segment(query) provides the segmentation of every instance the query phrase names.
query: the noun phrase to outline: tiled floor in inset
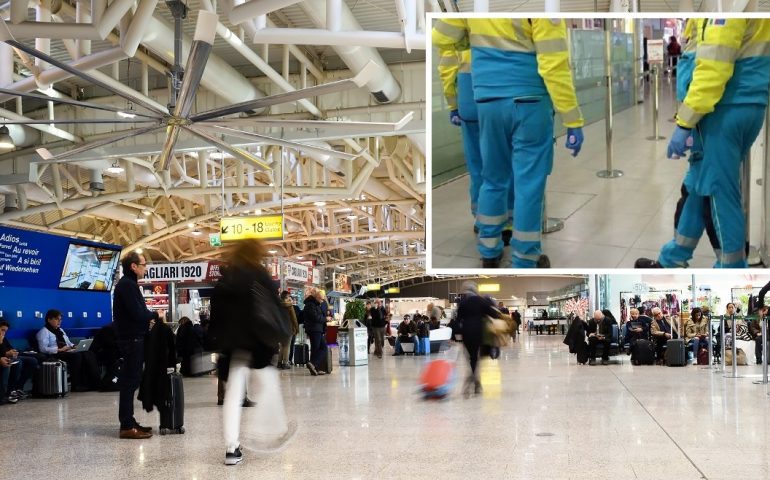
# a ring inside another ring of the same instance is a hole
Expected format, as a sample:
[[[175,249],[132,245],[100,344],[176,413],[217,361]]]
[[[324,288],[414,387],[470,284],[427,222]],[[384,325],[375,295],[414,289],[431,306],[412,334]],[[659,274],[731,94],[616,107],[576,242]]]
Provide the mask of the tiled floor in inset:
[[[216,406],[216,383],[213,377],[185,379],[187,434],[159,436],[143,441],[117,439],[117,393],[74,393],[61,400],[29,399],[0,409],[4,437],[0,468],[8,478],[122,479],[375,478],[448,479],[487,478],[526,479],[675,479],[766,478],[770,472],[770,401],[766,386],[753,384],[753,378],[728,378],[708,367],[631,366],[627,356],[620,357],[622,364],[606,366],[578,366],[559,336],[523,335],[517,343],[504,348],[500,360],[484,360],[480,369],[484,395],[466,400],[455,391],[447,401],[423,402],[414,391],[425,358],[408,356],[392,357],[389,346],[383,359],[370,359],[369,366],[336,367],[330,376],[312,377],[300,366],[280,374],[287,413],[300,427],[288,447],[277,453],[258,453],[244,449],[244,462],[234,467],[223,466],[222,409]],[[158,414],[138,411],[139,422],[157,427]],[[760,366],[739,367],[742,374],[760,374]],[[460,379],[468,370],[461,356]]]
[[[614,118],[613,168],[624,171],[622,178],[600,179],[595,173],[606,168],[605,126],[603,121],[585,127],[585,144],[578,157],[573,158],[563,146],[564,137],[557,139],[553,172],[548,181],[546,199],[548,216],[564,219],[564,230],[543,235],[543,252],[549,255],[552,267],[631,268],[639,256],[657,257],[660,247],[673,237],[673,219],[681,183],[688,163],[684,160],[671,160],[664,157],[668,139],[655,142],[646,139],[652,134],[650,101],[619,113]],[[432,268],[479,268],[481,264],[472,227],[473,219],[469,211],[468,176],[463,177],[435,188],[432,193]],[[661,93],[660,134],[669,137],[674,125],[668,121],[675,109],[668,93]],[[713,252],[704,234],[690,266],[708,268],[714,264]],[[510,266],[510,251],[506,248],[502,266]]]

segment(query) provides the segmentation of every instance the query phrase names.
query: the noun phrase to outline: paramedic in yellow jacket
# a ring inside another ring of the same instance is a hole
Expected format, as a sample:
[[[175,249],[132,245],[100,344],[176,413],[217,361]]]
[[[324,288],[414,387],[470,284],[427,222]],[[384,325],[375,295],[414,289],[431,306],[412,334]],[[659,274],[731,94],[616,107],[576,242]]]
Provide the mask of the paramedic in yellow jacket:
[[[471,71],[471,52],[470,47],[467,43],[463,45],[457,45],[453,48],[440,48],[438,70],[442,83],[443,92],[450,110],[449,119],[451,124],[461,127],[464,156],[470,182],[469,189],[471,204],[471,212],[474,218],[477,216],[478,198],[482,183],[482,161],[480,147],[480,133],[477,109],[473,94]],[[512,226],[511,222],[513,198],[513,184],[508,192],[508,220],[502,234],[502,239],[505,246],[509,245],[512,232]],[[479,234],[478,225],[474,224],[474,232]]]
[[[683,157],[688,147],[687,138],[692,134],[702,141],[703,156],[702,165],[694,182],[694,192],[708,200],[720,248],[716,250],[716,268],[738,268],[747,266],[745,246],[746,235],[744,213],[742,209],[740,181],[741,165],[762,127],[770,88],[770,19],[707,19],[700,27],[693,77],[685,98],[677,113],[677,125],[668,147],[668,157]],[[683,238],[678,233],[675,242],[688,242],[694,250],[701,235]],[[698,215],[697,209],[688,208],[688,202],[682,212],[680,222]],[[659,257],[660,267],[679,266],[664,263],[665,258]]]
[[[433,43],[440,48],[449,48],[469,41],[471,48],[471,68],[474,96],[477,103],[481,131],[482,179],[477,216],[479,249],[484,267],[498,267],[502,256],[501,230],[507,218],[506,198],[512,174],[514,189],[513,216],[512,263],[514,268],[545,267],[550,265],[548,257],[541,254],[541,225],[545,184],[553,164],[553,107],[561,114],[564,125],[568,128],[566,145],[576,156],[583,143],[583,119],[577,101],[568,61],[568,48],[564,20],[536,19],[476,19],[446,19],[434,26]]]

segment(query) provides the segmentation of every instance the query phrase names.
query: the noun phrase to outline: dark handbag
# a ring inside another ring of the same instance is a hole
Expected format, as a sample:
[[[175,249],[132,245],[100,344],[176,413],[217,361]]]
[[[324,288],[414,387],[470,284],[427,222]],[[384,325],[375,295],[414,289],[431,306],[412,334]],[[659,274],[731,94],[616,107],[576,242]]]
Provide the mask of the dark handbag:
[[[284,342],[292,336],[291,325],[287,310],[280,305],[278,296],[264,287],[260,282],[256,281],[251,284],[250,292],[252,301],[252,306],[251,304],[254,333],[264,345],[275,346],[279,343]]]

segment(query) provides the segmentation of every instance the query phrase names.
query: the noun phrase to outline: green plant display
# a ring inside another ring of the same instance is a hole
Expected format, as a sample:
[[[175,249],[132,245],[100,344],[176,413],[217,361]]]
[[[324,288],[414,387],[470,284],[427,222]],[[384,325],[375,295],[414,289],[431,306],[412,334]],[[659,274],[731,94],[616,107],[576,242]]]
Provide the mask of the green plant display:
[[[365,317],[365,310],[366,310],[364,301],[360,300],[353,300],[346,303],[346,307],[343,319],[355,319],[363,322]]]

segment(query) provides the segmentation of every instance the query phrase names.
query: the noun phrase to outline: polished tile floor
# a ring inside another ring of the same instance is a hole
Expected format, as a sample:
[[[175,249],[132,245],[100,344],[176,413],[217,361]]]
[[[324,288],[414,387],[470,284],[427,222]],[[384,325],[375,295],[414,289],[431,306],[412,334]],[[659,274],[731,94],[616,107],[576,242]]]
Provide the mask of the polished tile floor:
[[[546,198],[548,216],[564,219],[564,229],[543,236],[543,250],[550,258],[552,267],[631,268],[637,257],[657,258],[660,247],[673,237],[673,218],[687,162],[683,160],[670,160],[665,157],[668,140],[650,141],[645,138],[652,135],[651,101],[615,114],[613,138],[613,168],[624,171],[622,178],[600,179],[595,173],[606,168],[605,125],[603,121],[585,127],[585,142],[579,157],[573,158],[563,146],[564,136],[556,140],[553,174],[548,179]],[[466,175],[432,190],[432,268],[480,268],[481,264],[472,230],[473,219],[469,211],[468,180]],[[674,112],[674,101],[669,83],[663,82],[659,126],[661,136],[670,137],[674,124],[670,120]],[[697,247],[691,267],[710,268],[714,263],[714,254],[705,235]],[[510,267],[510,249],[506,248],[502,267]]]
[[[288,415],[300,425],[289,446],[277,453],[244,452],[245,460],[235,467],[224,467],[221,433],[221,407],[215,406],[216,388],[214,377],[186,379],[186,435],[158,436],[144,441],[118,440],[116,425],[117,393],[75,393],[62,400],[29,399],[18,404],[0,407],[2,434],[0,465],[4,478],[195,479],[283,478],[302,479],[426,478],[435,479],[501,478],[510,479],[730,479],[770,477],[770,401],[766,386],[753,384],[754,378],[727,378],[707,367],[634,367],[625,356],[622,364],[606,366],[578,366],[558,336],[524,336],[515,344],[503,349],[501,359],[482,363],[483,395],[465,400],[456,391],[448,401],[424,402],[413,391],[424,358],[408,356],[373,359],[368,367],[337,367],[329,377],[312,377],[301,367],[281,374]],[[142,424],[157,426],[157,412],[137,416]],[[758,374],[760,366],[739,367],[740,374]]]

